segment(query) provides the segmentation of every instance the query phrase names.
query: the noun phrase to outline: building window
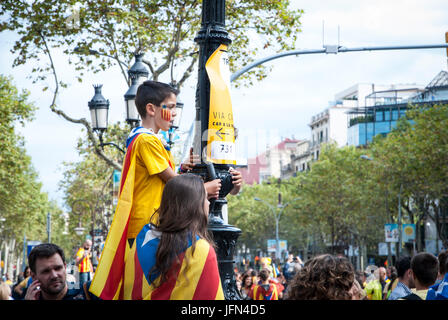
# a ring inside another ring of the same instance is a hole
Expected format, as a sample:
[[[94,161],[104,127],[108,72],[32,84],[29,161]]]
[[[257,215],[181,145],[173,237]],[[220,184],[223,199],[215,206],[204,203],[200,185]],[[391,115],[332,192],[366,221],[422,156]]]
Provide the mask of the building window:
[[[398,110],[393,110],[392,113],[392,120],[398,120],[399,116],[398,115]]]
[[[383,116],[383,111],[376,111],[376,121],[383,121],[384,117]]]

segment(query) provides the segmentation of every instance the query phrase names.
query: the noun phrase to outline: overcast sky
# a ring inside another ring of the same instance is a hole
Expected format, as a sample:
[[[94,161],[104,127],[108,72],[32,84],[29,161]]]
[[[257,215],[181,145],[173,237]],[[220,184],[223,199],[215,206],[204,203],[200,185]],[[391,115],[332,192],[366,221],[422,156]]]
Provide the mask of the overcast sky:
[[[423,50],[389,51],[307,55],[299,57],[292,56],[269,62],[274,68],[268,78],[250,88],[233,89],[232,98],[235,126],[239,129],[241,145],[249,150],[241,155],[253,156],[265,151],[266,144],[272,144],[279,141],[281,137],[310,138],[309,124],[311,117],[327,108],[336,94],[358,83],[393,84],[415,84],[426,85],[442,70],[447,70],[446,49],[427,49]],[[444,0],[378,0],[374,1],[356,0],[291,0],[292,6],[305,11],[301,20],[302,31],[298,36],[296,49],[320,49],[324,45],[337,45],[339,28],[339,45],[350,48],[356,47],[437,44],[445,43],[444,33],[448,30],[448,1]],[[31,90],[31,99],[39,109],[35,120],[19,131],[25,136],[27,150],[43,184],[43,190],[49,192],[50,197],[62,204],[57,185],[62,176],[61,165],[63,161],[75,161],[79,158],[75,149],[76,141],[81,135],[82,126],[69,123],[51,112],[48,107],[52,98],[50,90],[43,94],[41,84],[33,84],[25,77],[31,71],[32,65],[11,69],[13,56],[10,52],[16,38],[12,33],[2,33],[0,37],[0,73],[14,76],[15,86]],[[114,122],[124,119],[124,102],[123,98],[126,88],[119,71],[92,75],[79,85],[75,79],[70,79],[70,72],[63,73],[66,64],[64,58],[56,56],[56,64],[71,86],[59,96],[58,103],[70,116],[90,118],[87,104],[94,94],[92,84],[103,83],[103,95],[111,101],[109,121]],[[186,131],[194,118],[194,100],[196,77],[195,72],[180,96],[185,105],[181,128]]]

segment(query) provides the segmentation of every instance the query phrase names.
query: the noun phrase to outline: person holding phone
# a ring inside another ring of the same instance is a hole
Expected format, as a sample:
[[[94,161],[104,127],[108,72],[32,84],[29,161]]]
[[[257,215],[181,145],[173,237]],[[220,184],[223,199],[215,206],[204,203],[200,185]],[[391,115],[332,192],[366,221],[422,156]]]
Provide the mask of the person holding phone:
[[[33,248],[28,258],[31,277],[33,281],[26,291],[25,300],[85,300],[95,299],[97,298],[88,293],[90,282],[84,284],[82,288],[77,288],[69,289],[66,280],[66,264],[64,252],[59,246],[49,243],[44,243]]]

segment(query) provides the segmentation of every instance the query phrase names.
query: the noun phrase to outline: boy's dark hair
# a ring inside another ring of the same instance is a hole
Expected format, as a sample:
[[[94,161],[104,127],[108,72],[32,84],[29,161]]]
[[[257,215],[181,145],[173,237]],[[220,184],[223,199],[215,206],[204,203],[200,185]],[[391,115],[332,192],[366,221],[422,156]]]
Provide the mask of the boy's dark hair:
[[[264,268],[265,269],[263,269],[259,272],[259,276],[262,281],[265,281],[270,278],[269,277],[270,273],[269,270]]]
[[[36,246],[32,249],[29,255],[28,259],[28,263],[30,267],[31,271],[36,272],[36,263],[37,259],[42,258],[49,258],[53,256],[55,254],[59,254],[64,264],[66,263],[65,258],[65,256],[63,250],[58,246],[54,244],[50,243],[45,243]]]
[[[405,272],[411,268],[411,257],[409,256],[402,256],[397,260],[396,264],[397,274],[399,278],[402,278],[404,276]]]
[[[158,106],[171,94],[178,95],[179,91],[170,85],[165,83],[149,80],[147,80],[138,87],[137,92],[135,99],[136,108],[140,115],[142,119],[146,117],[146,105],[149,103],[155,104],[153,105]]]
[[[414,274],[414,275],[423,286],[428,287],[434,284],[437,278],[438,272],[438,259],[434,255],[430,253],[423,252],[417,254],[412,258],[411,263],[411,268]]]
[[[443,275],[448,272],[448,250],[446,250],[441,252],[440,252],[438,256],[439,266],[439,272],[442,276]]]

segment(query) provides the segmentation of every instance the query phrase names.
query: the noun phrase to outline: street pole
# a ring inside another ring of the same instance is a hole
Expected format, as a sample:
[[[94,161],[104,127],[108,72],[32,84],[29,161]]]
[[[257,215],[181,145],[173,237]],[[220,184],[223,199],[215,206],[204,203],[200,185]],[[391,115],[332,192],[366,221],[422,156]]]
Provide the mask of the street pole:
[[[221,187],[218,198],[210,201],[209,223],[208,228],[212,235],[217,248],[217,254],[218,266],[225,300],[240,300],[241,298],[236,286],[234,271],[234,252],[237,240],[242,230],[224,223],[222,216],[222,208],[227,202],[225,198],[233,187],[232,176],[229,172],[229,166],[225,164],[214,164],[206,162],[207,134],[209,117],[210,99],[210,83],[205,66],[207,61],[213,52],[222,44],[228,45],[232,42],[225,28],[225,0],[203,0],[202,5],[201,29],[194,40],[199,46],[198,81],[196,95],[196,129],[193,148],[195,154],[200,155],[201,163],[194,166],[192,173],[201,176],[206,182],[217,178],[221,180]]]
[[[51,215],[48,211],[47,216],[47,231],[48,243],[51,243]]]
[[[283,206],[280,202],[277,207],[280,208],[279,214],[277,214],[276,210],[274,207],[264,200],[256,197],[255,196],[254,200],[263,202],[266,205],[271,209],[275,222],[275,230],[276,250],[276,258],[279,259],[281,255],[279,251],[279,225],[280,219],[284,210],[288,205],[294,201],[302,199],[299,197],[294,199],[288,202],[284,205]]]
[[[276,257],[277,259],[281,259],[280,245],[279,242],[279,224],[281,216],[284,210],[289,204],[289,201],[287,204],[283,205],[281,205],[280,210],[278,215],[275,215],[276,229]]]
[[[27,264],[27,244],[26,235],[24,231],[23,248],[23,255],[22,272],[26,271],[25,270],[25,268]]]
[[[276,216],[275,218],[276,228],[275,232],[276,240],[276,259],[278,259],[280,258],[279,247],[279,217],[283,209],[281,209],[279,216]]]
[[[95,251],[94,247],[95,243],[95,215],[96,207],[92,209],[91,214],[92,224],[91,228],[92,236],[92,244],[91,248],[92,256],[92,258]]]

